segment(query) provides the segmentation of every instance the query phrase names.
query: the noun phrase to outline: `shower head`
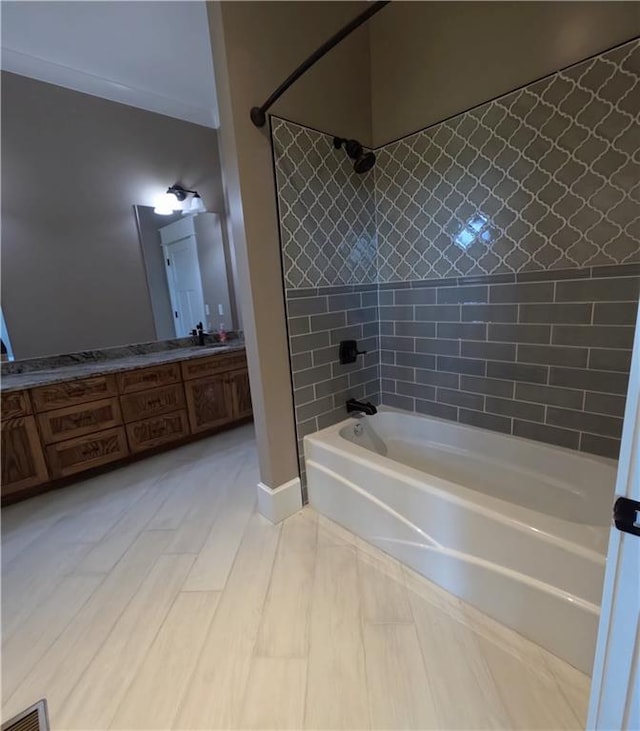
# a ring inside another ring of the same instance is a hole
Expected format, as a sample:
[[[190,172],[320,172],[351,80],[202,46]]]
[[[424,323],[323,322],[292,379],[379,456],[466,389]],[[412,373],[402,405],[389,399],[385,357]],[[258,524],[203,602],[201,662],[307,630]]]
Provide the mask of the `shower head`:
[[[359,174],[363,174],[371,169],[375,163],[375,156],[373,152],[364,152],[362,145],[357,140],[334,137],[334,146],[337,150],[344,146],[345,151],[350,159],[354,160],[354,171]]]

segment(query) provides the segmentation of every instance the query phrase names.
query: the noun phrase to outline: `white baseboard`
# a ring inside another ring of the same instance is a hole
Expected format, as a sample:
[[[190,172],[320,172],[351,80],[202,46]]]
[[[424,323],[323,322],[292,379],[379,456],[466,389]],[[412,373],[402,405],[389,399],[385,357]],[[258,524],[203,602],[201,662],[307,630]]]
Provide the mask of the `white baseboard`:
[[[258,509],[261,514],[273,523],[278,523],[302,509],[302,495],[300,478],[298,477],[274,489],[270,488],[262,482],[258,482]]]

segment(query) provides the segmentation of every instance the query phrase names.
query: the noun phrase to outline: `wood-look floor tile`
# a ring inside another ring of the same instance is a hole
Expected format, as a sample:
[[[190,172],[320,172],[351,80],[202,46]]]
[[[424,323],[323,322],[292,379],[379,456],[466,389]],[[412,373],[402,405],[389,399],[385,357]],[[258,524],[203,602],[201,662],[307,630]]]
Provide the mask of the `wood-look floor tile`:
[[[182,698],[186,690],[219,600],[220,594],[216,592],[183,592],[178,595],[155,639],[124,697],[111,724],[111,729],[170,729]]]
[[[178,593],[183,582],[193,562],[193,555],[161,555],[134,597],[118,620],[104,643],[82,675],[78,682],[60,708],[50,708],[52,724],[58,728],[71,729],[106,728],[110,723],[125,692],[135,678],[139,668]]]

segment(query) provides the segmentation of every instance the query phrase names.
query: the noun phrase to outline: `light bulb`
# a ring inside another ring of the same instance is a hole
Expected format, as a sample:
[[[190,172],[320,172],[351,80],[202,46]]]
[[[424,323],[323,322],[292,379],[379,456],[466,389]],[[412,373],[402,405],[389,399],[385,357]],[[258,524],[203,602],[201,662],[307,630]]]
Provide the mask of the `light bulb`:
[[[206,212],[206,208],[199,194],[195,193],[192,198],[190,207],[189,209],[191,213],[199,213]]]

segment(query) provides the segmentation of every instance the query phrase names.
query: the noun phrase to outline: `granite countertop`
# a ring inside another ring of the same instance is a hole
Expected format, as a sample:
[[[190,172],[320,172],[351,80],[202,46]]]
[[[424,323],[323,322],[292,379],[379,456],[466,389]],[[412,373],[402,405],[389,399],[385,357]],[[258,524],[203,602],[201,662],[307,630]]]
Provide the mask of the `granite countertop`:
[[[150,353],[127,355],[121,358],[95,362],[88,362],[20,373],[3,375],[0,384],[0,388],[4,392],[27,389],[50,384],[148,367],[177,361],[195,359],[244,350],[244,343],[236,342],[228,345],[215,345],[195,346]]]

